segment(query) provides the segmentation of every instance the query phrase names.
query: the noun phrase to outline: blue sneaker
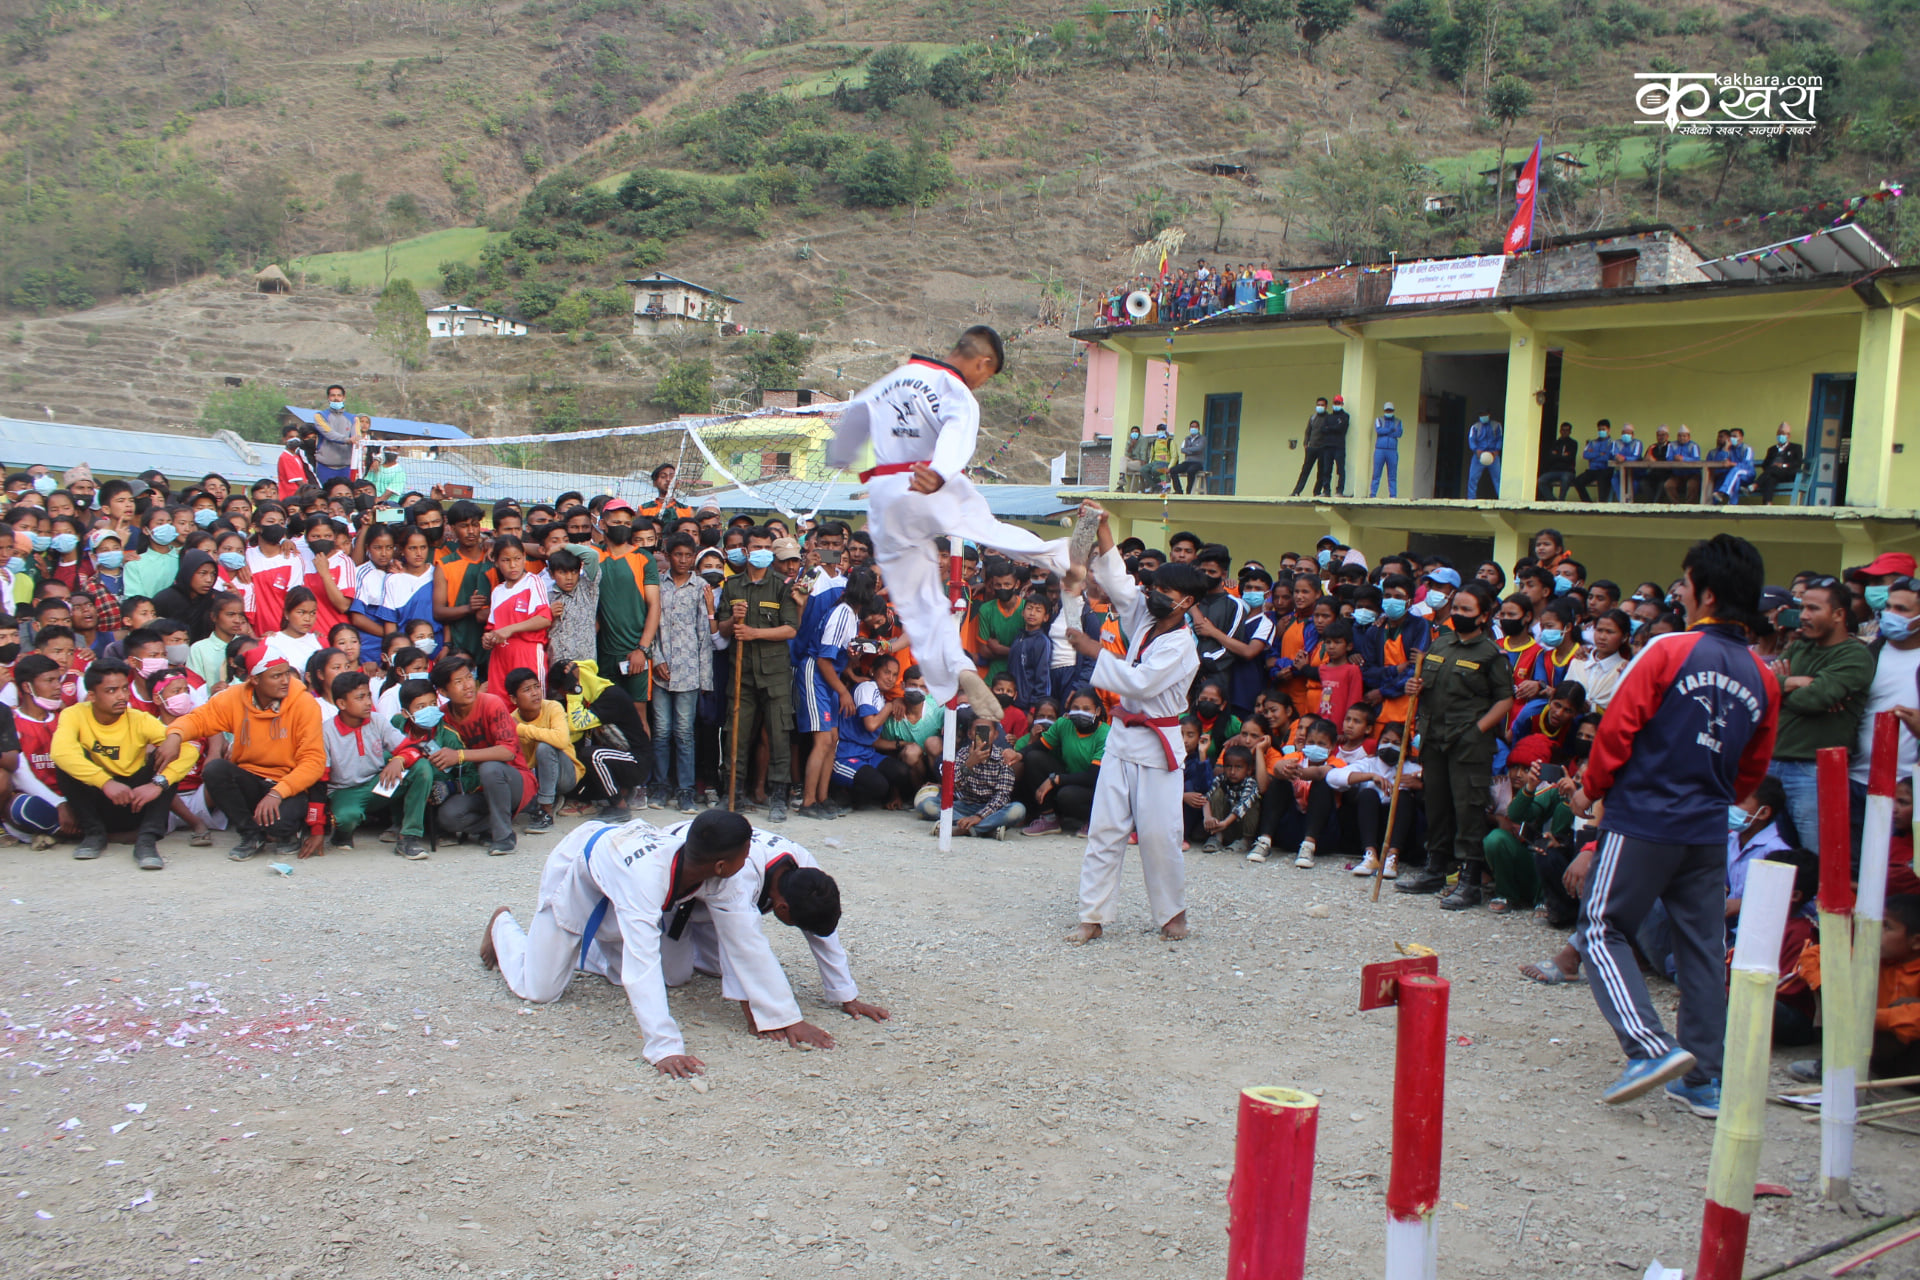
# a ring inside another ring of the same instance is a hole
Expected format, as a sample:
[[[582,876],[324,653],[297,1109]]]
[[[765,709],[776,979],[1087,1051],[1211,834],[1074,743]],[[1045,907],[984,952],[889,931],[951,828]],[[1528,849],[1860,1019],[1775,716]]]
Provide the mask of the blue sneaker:
[[[1721,1086],[1717,1079],[1698,1085],[1689,1085],[1682,1079],[1668,1083],[1665,1092],[1674,1102],[1698,1116],[1709,1119],[1716,1119],[1719,1113]]]
[[[1676,1046],[1659,1058],[1631,1059],[1623,1073],[1602,1092],[1602,1100],[1609,1104],[1617,1104],[1632,1100],[1671,1080],[1675,1080],[1693,1070],[1696,1060],[1692,1054]]]

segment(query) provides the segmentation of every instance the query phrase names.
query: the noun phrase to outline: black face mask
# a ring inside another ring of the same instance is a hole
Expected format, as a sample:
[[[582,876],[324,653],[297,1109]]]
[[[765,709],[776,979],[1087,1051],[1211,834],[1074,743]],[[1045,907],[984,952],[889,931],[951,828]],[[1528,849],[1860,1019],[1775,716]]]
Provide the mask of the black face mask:
[[[1576,736],[1568,742],[1567,748],[1571,756],[1576,759],[1586,759],[1591,751],[1592,741],[1587,739],[1582,739]]]
[[[331,540],[315,540],[309,536],[308,543],[308,548],[316,558],[324,558],[332,554],[337,544]]]
[[[1156,590],[1149,593],[1146,603],[1150,615],[1157,620],[1164,620],[1173,614],[1176,610],[1172,598],[1164,593]]]
[[[924,691],[917,689],[908,689],[903,692],[902,699],[906,706],[919,706],[926,701],[927,695]]]
[[[1094,713],[1083,710],[1074,710],[1067,713],[1067,717],[1079,731],[1084,732],[1092,728],[1097,721],[1097,717]]]
[[[261,541],[270,545],[278,545],[283,541],[286,535],[286,529],[285,525],[272,524],[261,526],[258,531],[258,536]]]
[[[1478,617],[1472,618],[1465,618],[1457,614],[1452,618],[1454,629],[1459,633],[1465,635],[1477,632],[1481,627],[1482,620]],[[1514,623],[1517,628],[1525,629],[1525,623]]]
[[[1220,713],[1222,706],[1218,701],[1210,699],[1203,699],[1196,702],[1194,708],[1195,712],[1201,717],[1209,720],[1215,717]]]
[[[715,570],[701,572],[700,577],[711,585],[719,586],[723,581],[725,576],[723,572]]]
[[[699,542],[702,547],[718,547],[723,539],[723,531],[717,527],[703,528],[700,532]]]
[[[997,600],[1004,603],[1014,598],[1017,592],[1015,588],[995,588],[994,595]]]
[[[1376,752],[1377,758],[1385,765],[1392,766],[1396,764],[1400,757],[1400,749],[1398,745],[1389,743],[1380,745]]]
[[[15,662],[21,650],[21,645],[17,643],[0,644],[0,665],[9,665]]]
[[[612,545],[625,545],[631,540],[633,532],[631,526],[623,525],[608,525],[605,530],[605,536],[608,543]]]
[[[437,547],[442,543],[445,531],[444,526],[436,526],[432,527],[422,527],[421,531],[431,547]]]

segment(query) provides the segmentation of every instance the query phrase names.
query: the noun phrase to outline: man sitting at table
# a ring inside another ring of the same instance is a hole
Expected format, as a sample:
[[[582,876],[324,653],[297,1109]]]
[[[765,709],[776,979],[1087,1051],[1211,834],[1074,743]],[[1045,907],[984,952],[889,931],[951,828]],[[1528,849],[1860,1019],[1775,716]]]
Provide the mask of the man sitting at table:
[[[1697,503],[1700,497],[1701,475],[1697,472],[1675,470],[1665,480],[1663,487],[1668,502]],[[1683,423],[1678,428],[1676,441],[1668,448],[1667,461],[1697,463],[1702,460],[1699,445],[1692,440],[1689,427]]]

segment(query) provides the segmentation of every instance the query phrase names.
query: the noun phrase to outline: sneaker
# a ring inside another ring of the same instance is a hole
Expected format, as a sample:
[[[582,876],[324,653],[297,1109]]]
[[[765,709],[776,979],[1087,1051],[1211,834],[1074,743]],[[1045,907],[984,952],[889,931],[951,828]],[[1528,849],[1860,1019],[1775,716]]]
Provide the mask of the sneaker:
[[[1271,848],[1270,836],[1262,835],[1255,840],[1246,856],[1246,860],[1253,863],[1266,863],[1267,855]]]
[[[1380,871],[1381,865],[1376,853],[1368,851],[1362,862],[1353,867],[1351,874],[1356,877],[1370,877]]]
[[[551,808],[537,807],[530,816],[526,826],[526,831],[530,834],[546,833],[554,827],[554,816]]]
[[[247,860],[261,852],[265,845],[265,834],[257,830],[250,833],[243,833],[238,842],[227,855],[229,859],[238,862]]]
[[[72,852],[72,857],[77,860],[93,860],[101,856],[108,846],[108,839],[105,834],[85,836]]]
[[[595,820],[609,824],[624,824],[632,821],[632,813],[626,806],[608,803],[599,807],[594,814]]]
[[[643,810],[649,807],[648,789],[643,785],[634,787],[628,795],[628,806],[635,810]]]
[[[305,837],[303,828],[288,836],[276,841],[265,844],[265,851],[273,855],[284,856],[297,855],[303,846]]]
[[[831,820],[841,815],[830,803],[823,802],[811,805],[802,805],[795,811],[797,816],[819,820]]]
[[[1619,1077],[1602,1092],[1602,1101],[1615,1105],[1632,1100],[1667,1082],[1679,1079],[1695,1068],[1696,1060],[1692,1054],[1677,1046],[1660,1057],[1631,1059]]]
[[[402,833],[396,828],[390,828],[379,837],[381,842],[391,844],[397,844],[402,837]]]
[[[1382,876],[1385,880],[1396,880],[1398,876],[1398,854],[1389,854],[1386,858]]]
[[[1719,1114],[1721,1086],[1719,1080],[1710,1080],[1698,1085],[1689,1085],[1682,1079],[1669,1082],[1665,1090],[1667,1096],[1677,1104],[1699,1117],[1716,1120]]]
[[[669,793],[663,789],[650,794],[646,806],[651,809],[663,810],[669,807],[670,801]]]
[[[1217,854],[1222,850],[1217,836],[1210,835],[1202,847],[1202,852],[1209,854]]]
[[[1003,825],[994,828],[991,834],[991,838],[1002,842],[1006,841],[1007,827]]]
[[[144,837],[136,841],[133,856],[139,870],[164,870],[164,863],[152,838]]]
[[[342,831],[338,829],[328,838],[328,848],[343,850],[353,850],[353,829]]]
[[[1807,1083],[1823,1083],[1823,1063],[1819,1057],[1792,1061],[1788,1068],[1789,1075],[1796,1080]]]
[[[1305,840],[1300,845],[1294,861],[1295,866],[1301,868],[1312,868],[1315,864],[1315,846],[1313,841]]]
[[[490,842],[486,852],[491,856],[500,856],[515,853],[517,848],[517,840],[515,836],[510,835],[503,840],[495,840]]]
[[[767,821],[780,823],[788,820],[788,809],[784,798],[776,796],[769,799]]]
[[[699,812],[699,807],[696,801],[694,791],[690,789],[684,789],[678,794],[677,804],[679,811],[684,814],[693,814]]]
[[[1023,835],[1030,836],[1039,836],[1062,832],[1062,826],[1054,815],[1043,814],[1023,829]]]
[[[959,672],[957,677],[959,696],[966,701],[980,719],[999,722],[1003,715],[1001,705],[977,672],[970,667]]]
[[[396,843],[394,853],[398,856],[408,860],[426,860],[431,856],[423,839],[404,835]]]

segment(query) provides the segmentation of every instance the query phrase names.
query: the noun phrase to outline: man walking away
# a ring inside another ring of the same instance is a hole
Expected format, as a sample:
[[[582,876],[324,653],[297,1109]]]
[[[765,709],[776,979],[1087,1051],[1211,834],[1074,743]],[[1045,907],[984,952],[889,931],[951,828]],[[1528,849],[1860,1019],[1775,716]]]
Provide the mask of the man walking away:
[[[1620,1104],[1666,1083],[1669,1096],[1699,1116],[1717,1116],[1725,1024],[1727,812],[1759,786],[1773,750],[1780,694],[1773,675],[1748,648],[1764,579],[1763,559],[1750,543],[1724,533],[1689,550],[1676,592],[1689,624],[1688,631],[1656,637],[1627,671],[1600,726],[1571,808],[1579,816],[1604,799],[1597,853],[1582,853],[1568,874],[1585,888],[1574,943],[1584,957],[1596,1002],[1630,1060],[1621,1075],[1601,1093],[1604,1102]],[[1680,1005],[1677,1042],[1663,1030],[1630,943],[1656,901],[1664,905],[1671,927]]]
[[[1830,746],[1853,748],[1875,676],[1875,654],[1852,635],[1851,590],[1836,578],[1824,577],[1811,580],[1802,591],[1800,631],[1783,656],[1770,665],[1781,687],[1778,741],[1774,748],[1769,773],[1780,780],[1786,792],[1787,806],[1802,847],[1816,848],[1819,838],[1816,760],[1819,749]]]
[[[1375,442],[1374,446],[1370,497],[1377,497],[1383,471],[1386,477],[1390,497],[1397,497],[1397,471],[1399,443],[1404,433],[1403,423],[1396,417],[1393,402],[1383,404],[1383,414],[1374,421]]]

